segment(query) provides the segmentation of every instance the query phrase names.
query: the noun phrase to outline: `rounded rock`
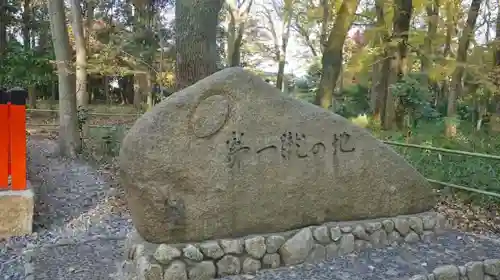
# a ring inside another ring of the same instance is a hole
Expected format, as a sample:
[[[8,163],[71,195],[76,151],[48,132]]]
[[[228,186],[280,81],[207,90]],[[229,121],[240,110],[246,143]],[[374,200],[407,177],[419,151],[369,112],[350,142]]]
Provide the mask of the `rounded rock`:
[[[220,241],[222,249],[223,249],[226,254],[239,254],[243,253],[244,242],[240,239],[234,239],[230,240],[222,240]]]
[[[267,268],[277,268],[279,267],[281,263],[280,259],[280,255],[276,253],[271,253],[273,254],[268,254],[264,255],[262,262],[264,267]]]
[[[417,217],[411,217],[409,220],[410,228],[418,234],[422,234],[424,230],[423,226],[423,222],[421,218]]]
[[[458,280],[460,276],[459,270],[457,266],[453,265],[443,265],[445,266],[440,266],[434,269],[433,272],[434,275],[436,280]]]
[[[187,276],[186,265],[184,262],[177,260],[175,261],[174,261],[165,269],[164,273],[163,280],[187,280],[188,278]]]
[[[217,271],[219,276],[235,275],[239,274],[241,270],[241,266],[240,261],[237,257],[230,255],[226,255],[223,257],[217,263]]]
[[[276,253],[279,249],[285,242],[286,241],[284,237],[283,236],[275,235],[270,235],[272,236],[268,236],[266,240],[266,252],[272,254],[272,253]]]
[[[189,269],[188,274],[188,278],[191,279],[204,280],[213,279],[216,275],[216,268],[213,262],[209,261],[202,261],[204,262],[197,263],[192,267]]]
[[[340,240],[339,249],[339,254],[346,254],[350,253],[354,251],[355,243],[354,245],[355,239],[354,235],[350,233],[350,234],[344,234]]]
[[[479,261],[472,261],[474,262],[469,262],[465,264],[466,274],[469,280],[473,280],[482,279],[484,278],[484,269],[483,262]]]
[[[341,227],[335,226],[337,227],[332,227],[330,230],[330,234],[333,241],[339,241],[342,236],[342,232],[340,228]]]
[[[331,242],[328,227],[323,225],[323,226],[316,227],[313,232],[313,235],[316,241],[322,244],[327,244]]]
[[[249,257],[250,258],[246,258],[243,263],[243,272],[246,273],[255,273],[260,270],[262,266],[260,261]]]
[[[399,217],[394,219],[395,228],[402,236],[406,236],[408,234],[410,230],[410,226],[408,221],[407,218]]]
[[[384,220],[382,223],[384,229],[388,234],[391,233],[394,229],[394,222],[391,220],[387,219],[388,220]]]
[[[208,258],[216,259],[221,258],[224,254],[224,253],[222,249],[219,245],[217,241],[209,241],[201,244],[200,245],[201,250],[205,256],[210,257]]]
[[[352,234],[357,238],[363,240],[369,240],[369,236],[366,231],[364,227],[362,225],[358,224],[359,225],[356,225],[352,231]]]
[[[203,259],[203,255],[199,249],[195,246],[191,244],[189,244],[184,248],[183,249],[183,255],[188,259],[195,261],[202,261]]]
[[[254,236],[256,237],[252,237],[245,240],[245,248],[248,254],[257,259],[260,259],[266,252],[266,241],[264,237],[260,236]]]
[[[172,246],[164,244],[162,244],[158,246],[158,247],[153,255],[153,256],[159,263],[164,264],[169,264],[172,260],[181,256],[181,251],[178,249]]]
[[[500,259],[488,259],[483,261],[484,266],[484,270],[485,274],[496,277],[499,277],[500,275]]]
[[[304,262],[307,257],[313,248],[315,244],[310,228],[304,228],[298,232],[284,243],[279,250],[281,256],[285,265],[293,265]]]

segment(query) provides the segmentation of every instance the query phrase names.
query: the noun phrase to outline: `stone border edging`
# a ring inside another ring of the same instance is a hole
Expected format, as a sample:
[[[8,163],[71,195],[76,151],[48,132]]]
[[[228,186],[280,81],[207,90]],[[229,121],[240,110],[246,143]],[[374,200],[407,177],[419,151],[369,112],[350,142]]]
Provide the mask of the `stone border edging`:
[[[448,265],[439,266],[434,269],[432,273],[425,275],[416,275],[410,278],[410,280],[496,280],[500,279],[500,259],[487,259],[483,261],[475,261],[466,263],[464,266]]]
[[[263,269],[271,269],[305,263],[314,263],[353,252],[358,252],[368,248],[376,248],[403,243],[412,243],[420,241],[430,242],[444,230],[451,227],[444,215],[433,212],[420,213],[422,214],[400,216],[388,218],[360,221],[327,223],[317,226],[311,226],[287,232],[248,236],[239,238],[204,241],[199,243],[179,244],[153,244],[145,241],[135,232],[128,236],[128,255],[121,268],[133,279],[164,280],[207,280],[230,275],[245,274],[252,274]]]

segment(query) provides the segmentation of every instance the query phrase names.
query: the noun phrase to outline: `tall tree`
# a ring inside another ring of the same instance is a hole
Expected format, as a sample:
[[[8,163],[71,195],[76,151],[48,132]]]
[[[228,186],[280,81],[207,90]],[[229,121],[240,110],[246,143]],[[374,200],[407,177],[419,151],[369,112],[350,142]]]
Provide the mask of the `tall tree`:
[[[283,6],[281,13],[282,23],[282,34],[281,43],[279,47],[280,51],[279,50],[280,55],[278,61],[278,70],[276,83],[276,87],[281,90],[283,89],[284,77],[284,71],[286,63],[286,58],[289,38],[290,36],[291,25],[293,16],[293,0],[284,0],[283,4],[278,4],[276,0],[273,0],[273,3],[275,10],[279,11],[279,5]]]
[[[325,44],[322,59],[322,73],[318,91],[315,98],[315,104],[321,106],[322,108],[329,109],[333,103],[333,94],[336,84],[341,72],[343,59],[343,46],[349,30],[354,20],[356,11],[359,1],[357,0],[344,0],[341,5],[339,10],[336,16],[334,24],[332,29]]]
[[[22,15],[23,23],[23,27],[22,31],[23,35],[23,42],[24,50],[27,54],[31,49],[31,14],[32,10],[31,5],[31,0],[24,0],[23,7],[23,17]],[[30,83],[27,88],[28,90],[28,104],[30,108],[35,109],[36,107],[36,100],[37,98],[35,85]]]
[[[427,35],[424,40],[424,48],[423,53],[421,59],[421,69],[424,74],[422,83],[424,87],[428,88],[430,84],[429,73],[431,69],[434,55],[434,51],[432,46],[432,42],[436,39],[438,25],[439,15],[439,0],[429,0],[426,6],[427,22]]]
[[[385,102],[388,92],[388,80],[384,78],[384,73],[388,73],[390,70],[390,64],[387,55],[386,47],[384,44],[388,42],[389,38],[389,29],[386,24],[385,17],[384,0],[376,0],[375,3],[376,18],[375,29],[375,40],[372,41],[372,45],[380,50],[380,54],[376,55],[372,68],[371,106],[373,119],[378,123],[381,123],[385,115]]]
[[[75,41],[76,57],[76,88],[77,108],[81,107],[86,108],[89,103],[89,95],[87,91],[87,48],[84,31],[83,22],[82,12],[80,0],[71,0],[70,3],[71,7],[72,21],[72,28]]]
[[[395,44],[390,47],[391,51],[391,56],[389,82],[388,84],[394,84],[405,76],[408,72],[408,41],[413,8],[412,0],[394,0],[393,34],[392,39]],[[384,129],[391,129],[394,122],[401,129],[403,128],[404,114],[404,109],[399,99],[395,97],[391,89],[386,97],[385,113],[382,125]]]
[[[186,0],[176,2],[175,9],[176,65],[176,85],[177,89],[181,89],[191,85],[217,71],[217,62],[218,58],[217,47],[217,28],[219,19],[218,14],[222,7],[222,0]]]
[[[456,115],[457,97],[462,96],[463,84],[463,78],[465,70],[465,64],[467,61],[467,52],[469,48],[470,41],[473,34],[482,0],[472,0],[468,13],[467,21],[460,38],[456,58],[456,67],[452,75],[451,90],[448,95],[447,115],[446,128],[445,132],[446,136],[451,137],[455,136],[457,132],[456,129],[456,120],[455,122]]]
[[[242,44],[246,21],[254,0],[245,0],[241,1],[235,0],[226,0],[226,2],[228,9],[229,18],[227,42],[227,55],[228,65],[232,67],[240,65],[241,53],[240,49]]]
[[[74,157],[81,151],[81,142],[78,129],[76,103],[75,86],[75,77],[71,68],[71,54],[68,33],[66,23],[64,4],[63,0],[50,0],[48,3],[48,9],[50,16],[51,29],[53,45],[57,63],[57,68],[59,84],[59,145],[61,154],[67,156]]]

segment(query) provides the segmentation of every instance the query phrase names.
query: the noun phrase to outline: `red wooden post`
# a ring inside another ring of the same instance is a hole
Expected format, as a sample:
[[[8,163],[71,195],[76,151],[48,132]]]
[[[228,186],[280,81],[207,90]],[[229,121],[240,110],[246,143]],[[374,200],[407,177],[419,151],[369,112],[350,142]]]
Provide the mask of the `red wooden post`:
[[[8,188],[9,162],[9,145],[10,141],[9,124],[9,112],[9,107],[8,103],[9,99],[6,92],[0,89],[0,189],[4,188]]]
[[[12,190],[26,190],[26,104],[27,92],[23,89],[10,89],[10,96],[11,100],[10,109],[10,155],[11,163],[10,167],[11,171],[12,182],[11,186]]]

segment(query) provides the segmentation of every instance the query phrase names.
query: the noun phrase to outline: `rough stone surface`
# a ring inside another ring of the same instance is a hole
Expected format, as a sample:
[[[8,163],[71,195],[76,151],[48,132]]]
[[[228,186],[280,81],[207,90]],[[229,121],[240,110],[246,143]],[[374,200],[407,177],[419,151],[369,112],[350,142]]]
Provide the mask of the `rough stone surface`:
[[[323,225],[323,226],[316,227],[313,232],[313,235],[317,242],[321,243],[322,244],[327,244],[331,242],[329,231],[328,227]]]
[[[239,274],[241,270],[241,266],[240,261],[237,257],[230,255],[225,255],[224,257],[217,262],[217,268],[218,274],[219,276],[234,275]]]
[[[29,189],[22,191],[8,191],[0,190],[0,239],[16,236],[21,236],[32,233],[32,229],[34,208],[34,194],[33,190],[29,188]]]
[[[330,230],[330,233],[332,240],[336,242],[336,241],[340,240],[341,236],[342,236],[342,232],[340,228],[337,225],[336,227],[332,227]]]
[[[254,236],[256,237],[252,237],[245,240],[245,247],[247,252],[253,257],[257,259],[259,259],[266,253],[266,249],[265,238],[261,236]]]
[[[173,261],[165,270],[163,280],[187,280],[188,278],[186,267],[185,263],[181,261]]]
[[[383,228],[384,228],[387,233],[389,233],[393,231],[394,229],[394,222],[391,220],[387,220],[389,219],[382,221]]]
[[[460,276],[457,266],[453,265],[444,265],[446,266],[441,266],[434,269],[433,274],[435,275],[435,279],[438,280],[459,280],[459,276]]]
[[[362,225],[359,224],[355,226],[352,232],[355,237],[362,240],[369,240],[369,236],[365,229]]]
[[[189,269],[188,274],[188,278],[191,280],[210,280],[214,278],[215,278],[216,272],[216,268],[213,262],[209,261],[202,261],[204,262],[197,263],[191,268]]]
[[[252,258],[246,258],[243,262],[243,268],[242,266],[243,273],[254,273],[260,270],[262,266],[260,261]]]
[[[159,263],[166,264],[170,263],[172,260],[181,256],[181,251],[178,249],[174,247],[165,244],[161,244],[156,250],[153,256]]]
[[[434,217],[427,215],[426,215],[422,218],[423,222],[423,229],[426,230],[431,230],[435,227],[436,223],[436,219]]]
[[[410,228],[418,234],[422,234],[424,229],[423,226],[423,222],[421,218],[417,217],[410,217],[409,220]]]
[[[244,248],[244,244],[243,240],[239,239],[233,239],[229,240],[221,240],[221,242],[220,243],[222,248],[226,254],[240,254],[243,252]]]
[[[380,230],[382,227],[382,223],[378,222],[371,222],[366,224],[366,228],[365,228],[368,233],[371,234],[376,231]]]
[[[146,276],[146,280],[151,280],[162,279],[163,277],[163,268],[158,264],[151,264],[149,267],[149,268],[145,275]]]
[[[203,260],[203,255],[199,249],[195,246],[191,244],[189,244],[184,248],[183,249],[183,256],[187,258],[188,259],[195,261],[199,261]]]
[[[279,235],[270,235],[272,236],[268,236],[266,240],[266,249],[267,253],[276,253],[279,249],[285,242],[286,241],[284,237]]]
[[[209,241],[201,244],[200,247],[203,254],[208,257],[213,259],[217,259],[223,256],[224,254],[224,252],[220,246],[217,241]]]
[[[300,263],[304,261],[307,257],[315,245],[313,237],[310,228],[304,228],[297,233],[291,238],[284,243],[279,250],[279,252],[283,260],[285,265],[292,265]]]
[[[479,261],[475,261],[473,262],[469,262],[465,264],[466,272],[466,274],[469,279],[470,280],[482,280],[484,276],[484,272],[483,263]]]
[[[285,95],[256,75],[240,68],[226,68],[169,97],[141,116],[123,139],[119,158],[120,174],[134,225],[145,240],[154,243],[184,243],[246,235],[279,232],[334,220],[343,221],[388,217],[427,211],[434,206],[434,195],[426,179],[392,149],[373,137],[369,132],[346,119],[316,106]],[[314,181],[314,189],[307,187]]]
[[[333,258],[339,255],[339,248],[337,244],[336,243],[332,243],[326,246],[326,258],[329,259]]]
[[[407,218],[396,218],[394,222],[395,224],[395,228],[401,235],[405,236],[410,230],[410,225]]]
[[[354,251],[354,246],[355,238],[353,234],[344,234],[340,240],[339,249],[340,254],[345,254],[350,253]]]
[[[388,240],[389,244],[392,244],[402,242],[400,241],[404,239],[403,238],[397,231],[392,231],[388,236]]]
[[[325,246],[317,244],[315,244],[311,252],[304,262],[309,263],[315,263],[320,261],[324,261],[326,258],[326,250]]]
[[[382,229],[381,229],[374,231],[370,236],[370,241],[374,248],[375,247],[380,247],[386,245],[388,245],[388,239],[386,231]]]
[[[276,253],[271,253],[273,254],[268,254],[264,255],[262,262],[264,267],[267,268],[275,268],[279,267],[281,263],[280,259],[280,255]]]
[[[407,246],[423,239],[424,234],[434,234],[435,228],[428,231],[423,231],[423,222],[420,217],[425,215],[437,220],[437,215],[433,213],[426,213],[413,216],[400,216],[391,218],[393,225],[393,231],[387,234],[386,230],[392,226],[387,220],[376,220],[330,223],[265,236],[255,235],[233,239],[212,240],[201,243],[168,245],[164,244],[159,245],[146,242],[137,232],[130,234],[126,254],[128,259],[135,260],[134,268],[139,278],[143,275],[154,278],[159,275],[158,269],[153,269],[156,264],[155,260],[151,264],[147,261],[152,254],[166,271],[169,268],[174,271],[174,276],[183,273],[175,271],[183,269],[172,269],[180,265],[170,267],[169,264],[181,262],[185,270],[191,271],[200,277],[209,277],[201,272],[204,267],[197,265],[205,258],[209,258],[214,261],[205,261],[206,269],[210,273],[211,266],[207,263],[215,264],[215,270],[216,276],[221,277],[232,275],[253,273],[263,268],[276,268],[282,265],[314,264],[340,257],[353,255],[366,252],[371,248],[379,248],[389,244],[390,238],[399,241],[401,246]],[[401,231],[401,225],[398,221],[406,221],[409,229],[406,235],[401,235],[396,228],[397,223]],[[460,270],[459,280],[475,280],[468,277],[466,266],[459,266]],[[340,236],[336,242],[329,239],[332,231],[337,232]],[[418,234],[415,230],[419,231],[419,219],[422,223],[422,235]],[[497,263],[490,260],[493,272]],[[324,245],[317,240],[324,240]]]
[[[484,264],[484,270],[485,274],[493,276],[498,277],[500,276],[500,259],[488,259],[483,262]]]
[[[405,236],[404,241],[407,243],[414,243],[419,241],[420,239],[419,235],[416,233],[412,231],[411,231]]]

